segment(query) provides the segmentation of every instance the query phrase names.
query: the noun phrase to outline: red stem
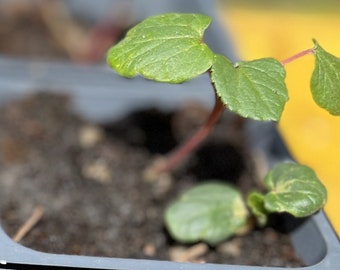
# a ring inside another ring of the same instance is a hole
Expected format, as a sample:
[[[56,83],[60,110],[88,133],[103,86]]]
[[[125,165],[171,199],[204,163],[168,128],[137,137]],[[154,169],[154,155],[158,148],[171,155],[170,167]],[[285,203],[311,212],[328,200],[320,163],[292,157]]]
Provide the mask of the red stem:
[[[170,170],[182,161],[186,157],[205,139],[221,116],[225,108],[224,104],[220,100],[216,95],[215,105],[208,118],[204,125],[187,141],[180,146],[173,152],[169,155],[161,166],[157,168],[157,175],[162,173]]]
[[[314,53],[314,49],[312,48],[305,50],[298,53],[282,61],[281,62],[282,65],[285,65],[294,61],[308,54],[312,54]]]

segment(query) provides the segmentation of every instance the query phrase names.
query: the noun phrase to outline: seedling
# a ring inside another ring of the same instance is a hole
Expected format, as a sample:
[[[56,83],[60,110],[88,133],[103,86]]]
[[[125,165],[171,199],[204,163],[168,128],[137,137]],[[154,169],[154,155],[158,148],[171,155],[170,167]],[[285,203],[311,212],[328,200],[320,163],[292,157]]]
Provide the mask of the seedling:
[[[340,60],[326,51],[314,40],[314,47],[303,51],[281,62],[272,58],[263,58],[255,60],[233,63],[225,56],[213,52],[203,41],[204,32],[211,22],[210,17],[200,14],[188,14],[170,13],[147,18],[129,31],[124,39],[109,50],[107,60],[110,66],[120,75],[131,78],[140,75],[151,80],[170,83],[181,83],[208,72],[215,92],[216,100],[215,105],[205,124],[185,143],[163,160],[152,165],[148,170],[148,177],[156,177],[172,169],[199,145],[209,133],[226,108],[244,117],[262,121],[279,121],[288,98],[288,93],[285,82],[285,65],[301,57],[310,54],[315,56],[315,67],[311,80],[311,92],[316,103],[334,115],[340,115]],[[166,223],[170,232],[175,239],[184,242],[206,241],[211,244],[216,244],[247,226],[250,212],[256,217],[260,226],[266,223],[268,214],[275,212],[287,212],[296,217],[303,217],[311,215],[323,207],[327,196],[325,188],[311,168],[291,162],[276,165],[267,175],[264,180],[268,193],[251,192],[248,196],[247,202],[249,211],[240,193],[235,187],[218,182],[218,180],[197,186],[183,194],[178,200],[170,205],[165,214]]]

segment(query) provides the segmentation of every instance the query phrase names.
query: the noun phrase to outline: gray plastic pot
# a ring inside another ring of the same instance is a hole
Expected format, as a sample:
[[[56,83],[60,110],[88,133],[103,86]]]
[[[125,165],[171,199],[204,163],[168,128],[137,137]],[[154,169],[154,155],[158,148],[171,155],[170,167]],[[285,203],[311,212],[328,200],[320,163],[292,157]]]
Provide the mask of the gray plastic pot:
[[[162,95],[158,95],[159,84],[139,78],[131,80],[124,79],[116,75],[104,65],[92,67],[82,66],[77,66],[67,63],[53,63],[23,60],[14,60],[2,56],[0,60],[0,104],[32,91],[41,89],[55,91],[62,89],[73,97],[75,109],[86,118],[95,121],[103,121],[124,115],[134,108],[157,104],[162,107],[171,108],[186,100],[193,99],[213,103],[214,98],[207,76],[202,76],[187,83],[176,85],[162,84]],[[217,270],[246,269],[252,270],[279,269],[272,267],[245,266],[231,265],[179,263],[165,261],[143,260],[48,254],[26,248],[12,241],[0,227],[0,269],[86,269],[165,270]],[[321,211],[293,230],[291,236],[297,255],[309,266],[303,269],[336,270],[340,264],[340,246],[339,241],[330,224],[322,211]],[[202,12],[213,17],[214,21],[207,33],[206,40],[215,51],[230,55],[230,50],[224,37],[223,33],[213,9],[212,1],[201,0],[197,1],[183,1],[179,0],[157,1],[136,1],[136,11],[141,18],[154,14],[172,11],[195,12]],[[283,150],[271,124],[265,124],[258,128],[250,128],[250,132],[254,134],[255,147],[259,147],[268,153],[268,158],[273,162],[284,159],[288,157]],[[263,141],[259,138],[265,137],[270,140]],[[259,130],[267,135],[259,134]]]

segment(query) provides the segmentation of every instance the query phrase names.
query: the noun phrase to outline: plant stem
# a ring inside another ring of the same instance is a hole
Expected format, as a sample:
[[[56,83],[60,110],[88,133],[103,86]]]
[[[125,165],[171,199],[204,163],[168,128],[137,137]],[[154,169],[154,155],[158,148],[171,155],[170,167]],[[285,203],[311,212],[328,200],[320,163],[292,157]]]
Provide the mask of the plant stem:
[[[221,102],[220,98],[216,96],[215,103],[214,107],[204,125],[191,137],[187,141],[181,145],[166,157],[161,163],[153,164],[149,170],[148,175],[157,176],[172,169],[181,162],[205,139],[221,116],[225,108],[224,104]]]
[[[281,63],[283,66],[296,60],[308,54],[312,54],[314,53],[314,49],[312,48],[305,50],[298,53],[282,61],[281,62]]]

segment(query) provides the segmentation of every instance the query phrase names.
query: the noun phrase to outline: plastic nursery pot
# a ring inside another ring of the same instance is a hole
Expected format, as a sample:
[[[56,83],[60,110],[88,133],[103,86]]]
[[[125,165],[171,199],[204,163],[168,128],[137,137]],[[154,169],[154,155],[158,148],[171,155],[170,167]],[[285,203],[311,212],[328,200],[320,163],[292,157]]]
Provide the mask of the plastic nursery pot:
[[[0,101],[6,102],[30,91],[26,89],[45,89],[46,85],[58,85],[58,89],[63,89],[73,97],[78,111],[86,118],[97,121],[105,120],[113,115],[117,117],[128,112],[135,103],[144,106],[149,104],[151,99],[156,95],[159,85],[142,79],[126,80],[114,75],[108,69],[101,67],[76,67],[68,64],[38,63],[11,60],[2,58],[0,62]],[[278,269],[276,268],[266,267],[208,264],[179,263],[163,261],[110,258],[49,254],[35,251],[24,247],[12,241],[1,228],[0,231],[0,268],[7,269],[40,269],[61,268],[65,267],[75,269],[125,269],[129,270],[148,269],[212,269]],[[320,212],[295,228],[291,234],[292,241],[298,256],[308,265],[307,269],[336,269],[340,259],[340,247],[339,242],[324,214]],[[184,85],[163,85],[162,95],[156,97],[155,103],[165,105],[169,108],[173,107],[180,101],[193,98],[205,101],[212,99],[211,94],[206,88],[210,86],[206,77],[202,77]],[[273,130],[273,126],[266,124],[258,128],[250,129],[257,147],[266,153],[270,161],[274,163],[287,157],[282,149],[281,142]],[[31,78],[32,67],[38,66],[43,67],[44,73],[35,78]],[[136,88],[145,89],[142,94],[136,94]],[[80,85],[77,78],[83,78]],[[62,84],[57,78],[63,78]],[[269,139],[265,141],[260,139],[265,137]],[[92,90],[96,88],[96,93]]]
[[[103,121],[114,116],[118,118],[132,110],[134,105],[145,106],[152,104],[158,104],[163,107],[171,108],[186,99],[193,99],[214,102],[210,92],[206,89],[210,87],[207,77],[203,76],[182,85],[162,85],[162,96],[157,95],[159,84],[141,79],[127,80],[115,75],[106,66],[88,67],[79,67],[64,63],[50,63],[14,60],[3,57],[0,60],[0,103],[5,103],[33,90],[46,89],[53,91],[62,89],[72,96],[74,101],[76,110],[86,118],[95,121]],[[148,269],[152,270],[161,269],[196,269],[208,270],[219,269],[278,269],[269,267],[207,264],[179,263],[164,261],[110,258],[49,254],[35,251],[24,247],[12,241],[0,227],[0,269],[61,269],[65,268],[78,269],[116,269],[137,270]],[[340,262],[340,247],[339,242],[324,214],[320,212],[307,220],[292,231],[291,235],[294,246],[299,257],[308,265],[307,269],[335,269]],[[273,131],[273,126],[265,124],[259,128],[249,129],[257,143],[255,147],[260,147],[267,155],[271,163],[287,158],[281,147],[281,143]],[[212,10],[212,4],[203,0],[191,5],[186,2],[173,1],[164,1],[164,6],[156,6],[154,13],[173,11],[203,12],[216,18]],[[219,26],[215,23],[206,37],[207,41],[214,44],[214,49],[218,51],[217,47],[224,48],[224,41],[217,38],[221,36]],[[263,142],[260,138],[269,137],[269,141]],[[266,136],[257,132],[266,132]],[[219,52],[226,52],[222,48]],[[143,91],[136,91],[136,89],[143,89]],[[145,2],[150,5],[150,0]]]

